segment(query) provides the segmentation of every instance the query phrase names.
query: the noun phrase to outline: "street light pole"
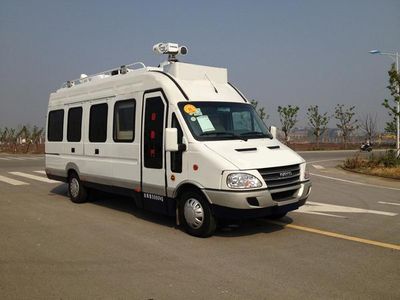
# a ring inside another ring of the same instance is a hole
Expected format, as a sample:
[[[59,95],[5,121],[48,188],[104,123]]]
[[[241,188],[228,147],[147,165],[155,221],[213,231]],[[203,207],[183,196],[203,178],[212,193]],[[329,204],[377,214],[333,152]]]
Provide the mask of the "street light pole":
[[[400,101],[397,101],[397,108],[396,125],[397,129],[396,140],[396,156],[399,157],[400,155]],[[398,77],[399,75],[399,53],[397,52],[393,53],[387,52],[382,52],[378,50],[372,50],[368,52],[371,54],[376,54],[385,55],[390,57],[395,60],[396,68],[396,73]],[[400,87],[398,84],[397,87],[397,95],[400,95]]]

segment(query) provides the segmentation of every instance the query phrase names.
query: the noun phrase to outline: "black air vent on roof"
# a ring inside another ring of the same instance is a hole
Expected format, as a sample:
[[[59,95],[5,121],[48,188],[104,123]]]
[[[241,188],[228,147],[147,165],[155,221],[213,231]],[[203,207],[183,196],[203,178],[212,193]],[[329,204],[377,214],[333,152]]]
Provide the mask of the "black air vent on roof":
[[[257,151],[257,148],[243,148],[241,149],[236,149],[234,150],[240,152],[253,151]]]
[[[280,146],[278,145],[274,146],[268,146],[269,149],[280,149]]]

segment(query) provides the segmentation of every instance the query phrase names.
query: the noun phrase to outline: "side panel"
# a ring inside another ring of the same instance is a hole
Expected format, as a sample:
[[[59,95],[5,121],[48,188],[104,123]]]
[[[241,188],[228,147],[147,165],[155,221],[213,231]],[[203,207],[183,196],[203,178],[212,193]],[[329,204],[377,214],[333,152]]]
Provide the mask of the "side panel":
[[[113,115],[111,127],[112,127],[113,152],[111,154],[111,158],[113,161],[113,169],[114,185],[120,187],[126,188],[138,191],[140,190],[140,142],[142,101],[141,100],[143,93],[133,93],[121,95],[117,97],[113,100],[113,105],[112,109]],[[127,103],[134,106],[134,116],[133,141],[129,141],[127,137],[126,140],[120,140],[118,134],[117,136],[119,118],[123,117],[120,109],[121,105]]]
[[[112,126],[113,102],[115,97],[90,101],[85,103],[85,111],[84,118],[85,128],[84,151],[84,159],[78,162],[82,180],[87,181],[108,185],[112,185],[113,181],[113,163],[112,159],[114,148],[112,137]],[[97,118],[93,118],[94,115],[100,116]],[[104,134],[104,127],[106,131]]]
[[[85,125],[83,121],[84,119],[84,111],[83,103],[77,103],[79,104],[67,105],[65,107],[66,121],[65,125],[66,131],[66,135],[63,152],[65,158],[69,158],[73,159],[78,156],[82,156],[84,152],[84,139]]]

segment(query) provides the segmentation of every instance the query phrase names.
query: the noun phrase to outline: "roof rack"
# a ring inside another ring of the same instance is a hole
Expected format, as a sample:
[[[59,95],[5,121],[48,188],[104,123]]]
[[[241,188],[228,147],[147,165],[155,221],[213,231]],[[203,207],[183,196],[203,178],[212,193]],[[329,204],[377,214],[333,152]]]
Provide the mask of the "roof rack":
[[[81,74],[80,78],[67,81],[62,86],[62,88],[68,88],[81,84],[93,81],[94,80],[106,78],[113,76],[122,74],[126,74],[130,72],[146,68],[145,64],[142,62],[135,62],[127,65],[123,65],[120,67],[105,71],[91,75]],[[139,66],[137,65],[141,66],[138,68],[134,68],[134,66]]]

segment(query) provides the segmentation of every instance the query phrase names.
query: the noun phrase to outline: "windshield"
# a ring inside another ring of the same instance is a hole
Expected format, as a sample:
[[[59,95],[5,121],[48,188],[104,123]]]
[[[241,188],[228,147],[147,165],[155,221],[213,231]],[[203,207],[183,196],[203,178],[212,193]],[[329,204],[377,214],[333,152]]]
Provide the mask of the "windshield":
[[[272,138],[272,136],[254,109],[252,105],[243,103],[215,102],[181,102],[177,104],[189,128],[195,139],[200,140],[215,140],[238,139],[244,140],[258,138]]]

